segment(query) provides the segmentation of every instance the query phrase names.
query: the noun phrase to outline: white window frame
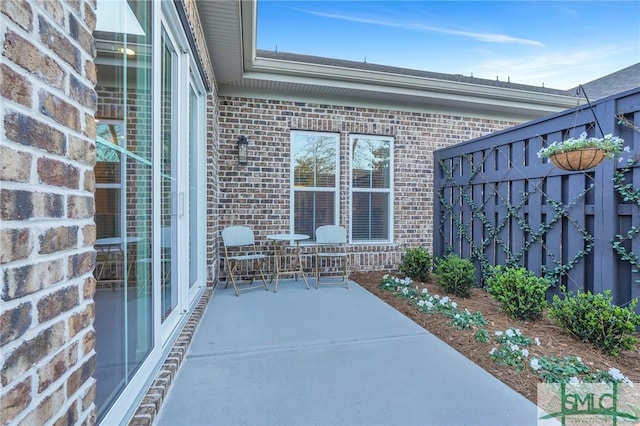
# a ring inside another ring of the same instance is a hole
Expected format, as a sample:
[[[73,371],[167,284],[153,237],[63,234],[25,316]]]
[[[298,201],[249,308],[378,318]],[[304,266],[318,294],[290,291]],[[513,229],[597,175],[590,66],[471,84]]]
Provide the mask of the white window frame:
[[[350,223],[349,235],[350,243],[354,244],[393,243],[394,239],[394,177],[395,173],[394,160],[394,144],[395,140],[392,136],[387,136],[363,134],[351,134],[349,137],[349,148],[350,152],[349,163],[349,203],[350,207],[349,212],[349,225]],[[354,169],[353,164],[354,156],[353,147],[355,138],[377,139],[389,141],[389,188],[353,188],[353,173]],[[363,193],[387,193],[389,202],[388,209],[389,213],[387,226],[389,231],[388,239],[354,239],[353,234],[353,195],[358,192]]]
[[[314,131],[292,130],[290,133],[290,221],[290,233],[295,233],[295,192],[332,192],[334,195],[334,202],[333,223],[338,224],[339,213],[341,168],[340,161],[340,134],[333,132],[320,132]],[[335,162],[336,166],[335,177],[335,183],[333,187],[295,187],[295,181],[294,146],[294,141],[295,137],[300,135],[311,136],[319,136],[335,138]],[[312,244],[314,240],[314,235],[310,235],[311,239],[306,242],[306,244]],[[305,244],[304,240],[301,244]]]

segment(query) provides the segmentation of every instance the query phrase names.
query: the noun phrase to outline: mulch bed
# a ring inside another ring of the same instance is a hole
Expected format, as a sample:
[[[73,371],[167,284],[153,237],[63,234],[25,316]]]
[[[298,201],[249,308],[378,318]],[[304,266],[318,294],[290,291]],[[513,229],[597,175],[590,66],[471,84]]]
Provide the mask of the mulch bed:
[[[594,371],[598,370],[607,371],[611,368],[617,368],[636,384],[640,384],[640,351],[622,351],[618,357],[609,356],[590,344],[578,340],[555,325],[544,314],[542,319],[535,322],[518,321],[510,318],[501,311],[497,303],[483,289],[474,289],[472,298],[464,299],[449,295],[457,303],[460,310],[468,309],[472,313],[480,311],[489,323],[485,328],[489,333],[491,340],[487,343],[480,343],[475,340],[473,331],[467,330],[460,331],[447,323],[448,319],[441,315],[422,313],[408,304],[406,300],[394,296],[389,292],[378,288],[383,276],[389,272],[380,271],[376,272],[355,272],[350,275],[351,279],[439,338],[506,384],[533,402],[537,402],[537,385],[542,382],[526,368],[518,374],[514,367],[498,365],[489,357],[488,353],[492,347],[497,346],[492,339],[495,331],[504,331],[510,327],[518,328],[531,339],[538,337],[542,344],[528,347],[530,353],[529,358],[543,356],[578,356]],[[421,288],[426,287],[430,294],[444,294],[441,288],[435,283],[413,283]]]

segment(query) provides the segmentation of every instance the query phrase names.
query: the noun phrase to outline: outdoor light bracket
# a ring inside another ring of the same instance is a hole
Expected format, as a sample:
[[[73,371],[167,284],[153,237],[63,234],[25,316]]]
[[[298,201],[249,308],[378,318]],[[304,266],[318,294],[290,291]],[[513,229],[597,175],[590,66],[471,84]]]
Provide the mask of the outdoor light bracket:
[[[237,143],[238,147],[238,164],[241,165],[246,165],[248,160],[247,161],[248,153],[248,141],[246,137],[247,136],[239,136]]]

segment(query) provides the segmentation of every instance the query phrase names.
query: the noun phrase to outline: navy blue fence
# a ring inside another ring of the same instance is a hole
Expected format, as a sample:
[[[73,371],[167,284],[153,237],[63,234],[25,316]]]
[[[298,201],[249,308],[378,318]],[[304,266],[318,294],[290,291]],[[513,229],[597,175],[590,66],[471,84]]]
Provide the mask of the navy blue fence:
[[[479,281],[483,281],[491,265],[523,266],[541,276],[550,278],[555,286],[548,295],[555,293],[563,286],[570,290],[611,291],[615,302],[622,305],[640,296],[640,200],[640,151],[640,132],[628,124],[640,123],[640,88],[581,106],[436,152],[434,243],[434,256],[441,256],[451,251],[475,262]],[[627,150],[619,158],[607,160],[589,171],[567,172],[554,167],[549,161],[538,158],[538,151],[552,142],[578,136],[583,132],[595,137],[610,133],[624,139]],[[627,125],[619,124],[622,117]]]

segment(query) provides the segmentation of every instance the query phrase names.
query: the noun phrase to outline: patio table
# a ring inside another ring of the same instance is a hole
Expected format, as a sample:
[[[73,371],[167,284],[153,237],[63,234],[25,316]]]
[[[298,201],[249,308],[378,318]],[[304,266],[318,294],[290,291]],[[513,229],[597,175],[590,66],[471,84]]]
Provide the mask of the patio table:
[[[299,273],[301,275],[307,288],[310,289],[303,269],[300,251],[300,241],[310,239],[310,235],[295,234],[278,234],[268,235],[267,239],[274,241],[274,254],[275,272],[271,281],[275,278],[275,285],[274,292],[277,292],[279,279],[283,275],[294,275],[296,281]],[[292,256],[293,258],[290,264],[291,268],[285,268],[287,253],[287,242],[295,242],[294,249]]]

